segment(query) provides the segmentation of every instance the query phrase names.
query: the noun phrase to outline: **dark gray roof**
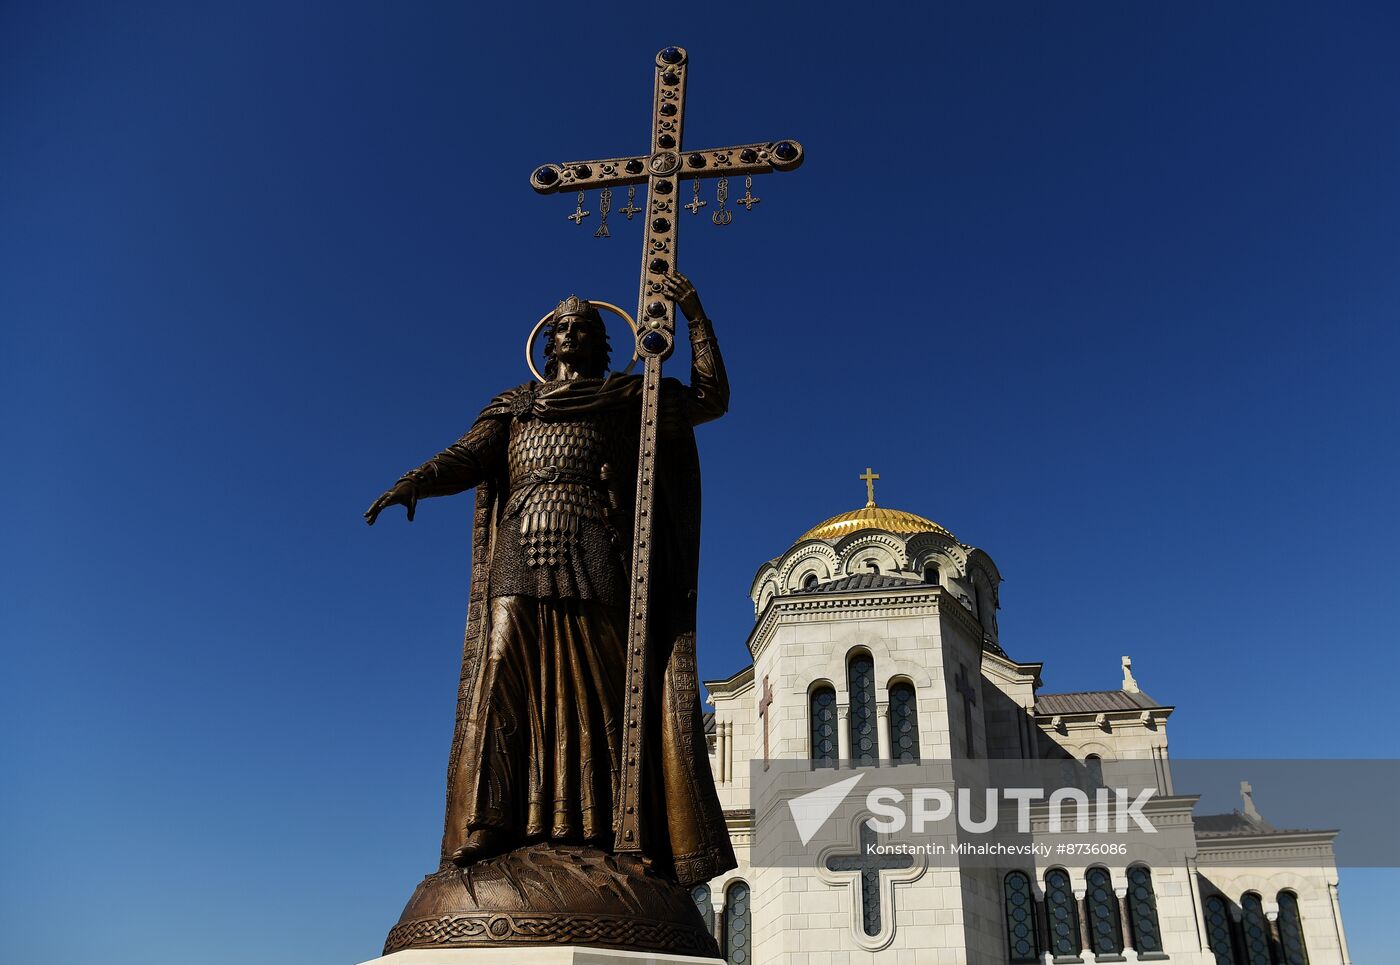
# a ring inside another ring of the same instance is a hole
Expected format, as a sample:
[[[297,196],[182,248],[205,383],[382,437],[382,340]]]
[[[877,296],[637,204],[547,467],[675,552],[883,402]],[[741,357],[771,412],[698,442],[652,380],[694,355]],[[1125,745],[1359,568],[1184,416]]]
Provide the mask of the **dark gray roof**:
[[[1159,708],[1163,707],[1143,692],[1116,691],[1095,691],[1037,695],[1034,710],[1037,715],[1099,713]]]
[[[1202,815],[1193,815],[1193,824],[1198,837],[1252,835],[1275,833],[1277,829],[1261,818],[1255,818],[1236,810],[1228,814]]]
[[[702,712],[703,729],[704,734],[708,736],[714,734],[716,729],[715,712]]]
[[[893,588],[907,588],[912,586],[923,585],[921,581],[916,579],[871,573],[861,573],[843,577],[795,590],[793,594],[803,594]]]

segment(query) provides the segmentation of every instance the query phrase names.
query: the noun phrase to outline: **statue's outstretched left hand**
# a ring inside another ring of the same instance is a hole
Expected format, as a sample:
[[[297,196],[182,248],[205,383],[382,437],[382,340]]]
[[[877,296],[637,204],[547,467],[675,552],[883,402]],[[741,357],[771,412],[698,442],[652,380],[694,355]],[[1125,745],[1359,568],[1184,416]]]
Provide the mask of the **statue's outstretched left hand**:
[[[405,506],[409,523],[413,521],[418,500],[417,487],[410,481],[405,479],[379,497],[363,515],[368,525],[374,525],[379,515],[385,508],[396,504]]]

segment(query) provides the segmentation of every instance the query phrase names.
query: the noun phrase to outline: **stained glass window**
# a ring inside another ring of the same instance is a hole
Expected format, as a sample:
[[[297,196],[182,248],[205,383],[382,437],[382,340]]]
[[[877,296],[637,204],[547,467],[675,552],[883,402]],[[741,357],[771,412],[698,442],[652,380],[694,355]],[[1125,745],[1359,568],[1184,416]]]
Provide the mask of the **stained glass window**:
[[[714,913],[711,890],[709,884],[699,884],[692,889],[692,896],[709,932],[714,932]]]
[[[1077,911],[1068,873],[1061,869],[1054,869],[1046,874],[1046,909],[1050,932],[1048,937],[1052,955],[1056,957],[1068,957],[1077,956],[1081,949],[1080,943]]]
[[[876,714],[876,692],[873,659],[868,653],[858,653],[850,657],[848,668],[848,684],[850,695],[850,711],[849,720],[851,756],[856,766],[873,766],[878,764],[878,744]]]
[[[1090,754],[1084,760],[1087,780],[1089,788],[1098,788],[1104,786],[1102,759],[1098,755]]]
[[[838,758],[838,743],[835,690],[827,685],[813,689],[810,699],[810,757],[816,767],[836,767]]]
[[[742,881],[737,881],[730,885],[726,893],[725,912],[725,948],[726,962],[730,965],[748,965],[751,961],[752,938],[751,930],[750,891],[748,885]]]
[[[1014,871],[1007,875],[1004,882],[1004,896],[1010,963],[1036,963],[1040,962],[1036,940],[1035,907],[1029,877],[1022,872]]]
[[[915,689],[912,684],[901,682],[890,687],[889,718],[892,759],[897,764],[920,762],[919,738],[917,716],[917,705]]]
[[[1204,900],[1204,906],[1208,944],[1215,958],[1216,965],[1235,965],[1235,958],[1229,909],[1225,900],[1217,894]]]
[[[1302,931],[1301,918],[1297,896],[1292,891],[1282,891],[1277,896],[1279,908],[1278,927],[1285,965],[1308,965],[1308,959]]]
[[[1097,955],[1112,955],[1120,953],[1123,949],[1117,899],[1114,893],[1109,872],[1101,867],[1089,868],[1086,874],[1086,899],[1090,938],[1093,952]]]
[[[1127,870],[1128,886],[1127,903],[1134,946],[1139,953],[1162,953],[1163,945],[1150,869],[1142,865],[1133,865]]]
[[[1259,895],[1251,892],[1244,895],[1241,900],[1242,918],[1241,922],[1247,965],[1272,965],[1270,949],[1269,927],[1262,906],[1262,901]]]

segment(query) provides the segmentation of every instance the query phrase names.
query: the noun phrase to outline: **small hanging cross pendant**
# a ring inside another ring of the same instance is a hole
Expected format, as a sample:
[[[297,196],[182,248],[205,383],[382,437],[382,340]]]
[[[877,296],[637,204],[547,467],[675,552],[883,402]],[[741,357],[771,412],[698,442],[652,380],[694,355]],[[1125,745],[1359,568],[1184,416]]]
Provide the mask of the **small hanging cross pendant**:
[[[600,238],[605,238],[610,237],[607,221],[611,203],[611,198],[612,192],[610,187],[606,186],[602,188],[600,195],[600,225],[593,237]]]
[[[708,203],[700,199],[700,180],[697,176],[693,183],[693,201],[683,206],[691,211],[692,215],[698,215],[700,209],[708,205]]]
[[[746,176],[745,181],[745,194],[742,198],[737,199],[735,203],[744,205],[747,211],[751,211],[753,205],[759,203],[762,199],[752,196],[751,192],[752,184],[752,176]]]
[[[728,199],[728,177],[721,177],[717,184],[717,199],[718,209],[711,216],[713,223],[717,225],[727,225],[731,223],[733,215],[732,211],[726,210],[725,205]]]
[[[625,214],[630,222],[636,213],[640,213],[643,209],[635,206],[636,186],[631,184],[628,188],[627,206],[619,209],[619,212]]]
[[[576,225],[581,224],[582,220],[589,216],[591,212],[584,210],[583,206],[585,198],[585,193],[581,191],[577,195],[576,211],[572,214],[567,216],[569,220],[573,220]]]

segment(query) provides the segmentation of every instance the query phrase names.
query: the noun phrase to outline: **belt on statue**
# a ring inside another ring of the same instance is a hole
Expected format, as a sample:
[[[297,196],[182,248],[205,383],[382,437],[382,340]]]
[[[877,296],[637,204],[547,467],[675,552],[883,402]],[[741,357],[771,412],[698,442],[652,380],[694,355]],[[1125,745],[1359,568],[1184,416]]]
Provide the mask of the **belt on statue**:
[[[559,468],[553,465],[530,469],[522,483],[512,490],[508,499],[505,514],[508,518],[520,512],[526,498],[542,485],[564,482],[580,484],[591,487],[603,492],[603,482],[598,477]]]

